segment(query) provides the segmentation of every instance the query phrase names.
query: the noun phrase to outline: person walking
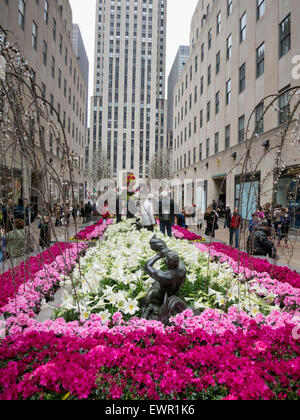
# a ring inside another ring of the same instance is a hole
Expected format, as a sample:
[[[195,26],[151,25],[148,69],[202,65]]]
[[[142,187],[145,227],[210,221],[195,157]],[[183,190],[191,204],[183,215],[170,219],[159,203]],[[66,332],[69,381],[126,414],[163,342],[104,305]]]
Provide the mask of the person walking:
[[[285,246],[288,250],[288,237],[290,226],[290,218],[289,209],[287,208],[282,208],[281,213],[281,225],[277,226],[280,230],[281,234],[279,238],[278,237],[278,242],[277,247],[281,247],[281,241],[283,238],[285,242]]]
[[[172,237],[172,225],[173,227],[175,220],[174,207],[174,200],[169,196],[171,195],[167,192],[162,192],[160,201],[159,202],[159,211],[160,229],[162,233],[162,234],[167,235],[166,234],[170,237]]]
[[[219,227],[218,226],[218,217],[219,219],[218,213],[214,210],[212,205],[210,205],[207,209],[206,214],[205,212],[204,218],[206,221],[207,225],[205,233],[205,235],[214,238],[215,236],[215,229],[216,231]]]
[[[14,204],[12,199],[10,197],[7,202],[2,208],[2,221],[3,227],[6,232],[7,233],[14,229]]]
[[[7,233],[5,240],[5,246],[6,252],[8,257],[13,259],[22,257],[26,255],[26,234],[24,229],[25,227],[25,223],[23,219],[15,219],[15,229]]]
[[[239,247],[239,235],[242,221],[241,216],[240,216],[238,207],[237,206],[234,210],[234,213],[231,215],[230,220],[230,228],[229,226],[230,234],[230,246],[233,247],[234,238],[235,236],[235,248],[238,249]]]
[[[102,213],[103,223],[104,225],[107,224],[107,221],[110,217],[108,202],[107,199],[104,203],[104,208],[103,206]]]
[[[93,209],[92,205],[91,205],[90,201],[86,204],[85,205],[85,217],[86,223],[90,223],[91,221],[91,216]]]
[[[41,215],[37,216],[39,217],[41,221],[40,226],[40,247],[43,248],[49,248],[51,244],[51,234],[50,221],[51,223],[50,215],[49,211],[45,210],[44,210]]]
[[[148,194],[147,198],[142,205],[141,208],[142,221],[143,227],[149,231],[154,232],[155,220],[153,206],[154,195],[152,194]]]
[[[229,228],[230,226],[231,210],[230,206],[228,205],[226,205],[226,207],[224,217],[225,218],[224,223],[224,229]]]

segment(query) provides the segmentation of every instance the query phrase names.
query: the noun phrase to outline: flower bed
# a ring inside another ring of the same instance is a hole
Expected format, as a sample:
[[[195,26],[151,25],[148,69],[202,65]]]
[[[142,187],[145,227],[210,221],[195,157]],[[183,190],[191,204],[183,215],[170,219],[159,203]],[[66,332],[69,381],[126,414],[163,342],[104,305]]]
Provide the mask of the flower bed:
[[[36,257],[32,257],[26,261],[21,263],[19,266],[0,275],[0,308],[8,303],[9,299],[13,297],[18,290],[21,284],[26,283],[30,279],[42,268],[43,264],[51,264],[55,259],[59,255],[66,249],[66,243],[59,243],[50,248],[46,251],[40,254]]]
[[[271,264],[266,260],[255,258],[244,252],[241,252],[230,247],[219,243],[213,243],[210,247],[210,254],[215,257],[221,257],[224,261],[224,256],[228,256],[233,260],[240,263],[240,265],[245,267],[251,270],[252,269],[260,273],[267,273],[271,274],[272,278],[284,283],[288,283],[292,286],[296,288],[300,288],[300,275],[286,267],[275,266]],[[205,248],[199,248],[203,250]]]
[[[92,314],[99,314],[105,320],[110,318],[115,313],[119,311],[128,319],[133,315],[140,316],[144,298],[151,287],[154,281],[146,275],[143,269],[146,261],[155,255],[148,244],[154,233],[143,230],[139,232],[134,229],[133,222],[126,221],[111,227],[107,230],[108,240],[97,247],[88,250],[86,254],[80,261],[80,266],[75,268],[70,279],[66,279],[66,284],[71,289],[74,280],[80,297],[80,307],[81,315],[85,320]],[[187,279],[180,292],[182,298],[186,299],[191,307],[199,310],[212,309],[219,309],[226,313],[230,307],[235,306],[247,312],[253,317],[262,316],[262,320],[273,311],[287,311],[296,317],[300,303],[300,290],[295,288],[288,284],[283,284],[272,278],[269,274],[243,268],[229,257],[224,256],[216,261],[208,255],[206,246],[199,244],[195,247],[187,241],[178,241],[173,238],[165,238],[158,232],[157,235],[165,240],[170,249],[175,249],[187,267]],[[79,316],[79,307],[76,297],[73,293],[65,292],[63,303],[57,311],[57,317],[63,317],[68,320],[77,320]]]
[[[96,225],[90,226],[89,226],[80,232],[75,236],[75,239],[82,241],[89,241],[96,240],[102,237],[103,233],[106,231],[107,227],[113,223],[113,219],[109,219],[105,225],[104,226],[103,221],[102,219],[95,224]]]
[[[291,336],[291,326],[286,325],[275,330],[268,326],[261,327],[252,321],[241,320],[233,333],[229,328],[223,332],[208,333],[203,328],[204,318],[192,318],[189,312],[176,317],[173,326],[164,329],[160,323],[133,319],[129,324],[123,324],[121,317],[117,314],[113,328],[99,326],[89,331],[88,336],[64,333],[64,327],[49,332],[45,332],[29,329],[25,334],[6,339],[0,350],[0,399],[128,399],[166,399],[170,400],[185,399],[194,400],[207,399],[252,400],[263,399],[297,399],[299,395],[299,373],[300,365],[299,348]],[[237,325],[236,314],[232,314],[232,321]],[[212,315],[207,314],[207,322]]]
[[[165,238],[169,247],[177,250],[187,267],[187,280],[180,293],[193,306],[203,313],[195,318],[190,310],[178,315],[168,328],[157,322],[134,318],[139,315],[143,298],[153,283],[143,272],[144,262],[154,254],[149,247],[149,241],[153,234],[145,230],[136,231],[131,220],[107,228],[108,239],[85,253],[77,264],[79,254],[87,244],[72,244],[67,263],[58,258],[24,287],[20,288],[17,300],[7,305],[5,311],[8,316],[6,323],[8,336],[0,347],[0,399],[171,399],[296,399],[300,397],[299,388],[300,354],[298,344],[300,291],[289,284],[283,284],[266,273],[240,268],[240,264],[226,255],[217,254],[210,256],[207,248],[200,244],[195,246],[184,240]],[[66,293],[64,302],[57,312],[57,320],[40,323],[34,319],[34,311],[38,311],[41,303],[61,281],[71,284],[67,274],[70,270],[80,299],[81,319],[73,293]]]
[[[179,226],[176,225],[172,227],[173,236],[177,239],[183,239],[194,242],[206,241],[202,237]]]
[[[10,299],[8,303],[0,308],[0,314],[4,314],[8,327],[10,326],[15,327],[15,317],[22,316],[23,314],[27,314],[32,317],[39,312],[41,301],[44,299],[51,298],[56,289],[59,285],[64,275],[67,275],[77,262],[81,252],[86,249],[86,244],[82,243],[66,245],[63,253],[57,255],[54,261],[48,263],[44,263],[43,268],[27,279],[26,283],[21,284],[15,296]]]

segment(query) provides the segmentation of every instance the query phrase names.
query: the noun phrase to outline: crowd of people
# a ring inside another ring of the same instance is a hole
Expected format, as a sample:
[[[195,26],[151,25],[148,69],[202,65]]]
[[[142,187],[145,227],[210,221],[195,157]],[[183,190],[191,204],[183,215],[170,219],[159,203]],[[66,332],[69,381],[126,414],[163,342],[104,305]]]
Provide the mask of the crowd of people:
[[[277,249],[283,245],[288,249],[288,238],[291,222],[291,216],[288,208],[285,208],[281,205],[276,205],[273,211],[271,208],[271,204],[267,203],[264,207],[258,206],[253,214],[248,226],[247,252],[253,255],[267,256],[277,259]],[[229,229],[229,245],[238,249],[240,245],[240,234],[243,227],[243,222],[242,217],[239,212],[239,208],[237,206],[232,213],[230,206],[226,206],[224,210],[224,228]],[[219,229],[218,221],[222,216],[219,212],[221,207],[223,211],[223,206],[218,203],[214,200],[213,204],[209,206],[204,216],[206,223],[206,229],[205,234],[210,237],[215,238],[215,231]]]
[[[27,199],[19,198],[16,206],[11,198],[0,205],[0,222],[1,230],[0,253],[0,262],[10,258],[21,258],[34,251],[37,245],[31,228],[33,223],[38,220],[39,238],[39,247],[45,250],[51,246],[51,233],[53,225],[56,227],[64,226],[69,228],[71,216],[74,221],[78,218],[84,223],[90,223],[93,210],[93,208],[90,202],[86,203],[81,202],[79,205],[70,205],[70,201],[66,201],[64,205],[56,202],[52,208],[47,204],[41,212],[38,212],[37,205],[31,205]],[[56,221],[52,224],[53,218]]]

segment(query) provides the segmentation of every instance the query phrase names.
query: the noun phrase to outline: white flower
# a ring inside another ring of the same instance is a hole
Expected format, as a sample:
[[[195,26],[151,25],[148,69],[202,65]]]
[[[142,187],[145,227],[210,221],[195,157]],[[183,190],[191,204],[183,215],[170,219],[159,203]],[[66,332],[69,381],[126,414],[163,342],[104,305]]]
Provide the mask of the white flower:
[[[100,313],[99,312],[99,316],[100,316],[103,323],[104,323],[110,319],[110,315],[108,311],[109,310],[106,310],[104,311]]]
[[[139,308],[138,309],[138,304],[137,300],[130,300],[125,303],[125,307],[124,310],[125,314],[128,314],[133,315],[137,312]]]

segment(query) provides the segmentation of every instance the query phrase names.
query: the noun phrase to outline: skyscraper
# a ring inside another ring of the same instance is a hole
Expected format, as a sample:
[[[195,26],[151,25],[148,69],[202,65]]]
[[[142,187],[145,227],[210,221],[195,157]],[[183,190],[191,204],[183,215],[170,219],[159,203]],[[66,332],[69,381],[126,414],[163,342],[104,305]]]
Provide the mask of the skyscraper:
[[[182,72],[189,57],[190,51],[190,46],[180,46],[177,53],[172,67],[168,79],[168,89],[167,120],[168,142],[168,148],[173,148],[173,126],[174,110],[173,112],[174,106],[174,93],[175,87]]]
[[[91,126],[90,159],[100,149],[110,163],[112,174],[115,178],[120,172],[132,172],[139,177],[147,177],[149,173],[149,165],[152,156],[164,146],[165,138],[165,102],[164,98],[165,86],[166,15],[167,11],[167,0],[97,0],[96,23],[94,93],[91,103]]]

